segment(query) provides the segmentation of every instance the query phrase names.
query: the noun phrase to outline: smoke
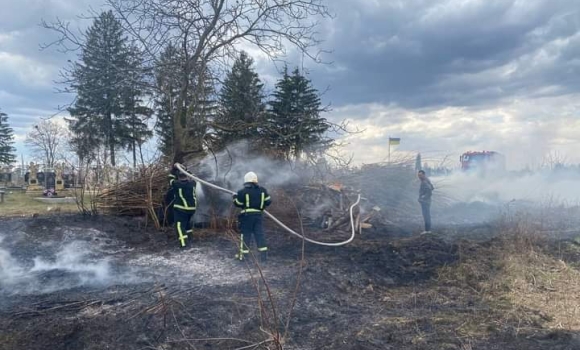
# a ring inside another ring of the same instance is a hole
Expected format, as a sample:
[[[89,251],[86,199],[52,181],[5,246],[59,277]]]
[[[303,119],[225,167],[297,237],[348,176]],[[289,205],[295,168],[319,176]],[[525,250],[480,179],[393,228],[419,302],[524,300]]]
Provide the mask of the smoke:
[[[109,260],[105,258],[98,258],[91,250],[87,242],[74,241],[63,246],[56,252],[47,256],[24,260],[16,259],[6,247],[0,247],[0,290],[16,293],[34,294],[47,293],[59,290],[85,286],[102,286],[125,280],[120,276],[113,276]]]
[[[67,274],[74,274],[80,285],[98,285],[105,284],[111,281],[110,266],[108,259],[102,259],[92,261],[90,252],[87,248],[86,244],[79,242],[73,242],[68,244],[55,254],[54,259],[47,260],[38,257],[34,259],[34,265],[30,270],[31,273],[41,273],[51,271],[61,271]]]
[[[484,177],[473,174],[457,173],[447,176],[430,178],[437,188],[433,194],[435,203],[441,198],[445,196],[448,205],[438,205],[434,207],[436,223],[442,225],[486,223],[508,215],[530,215],[543,223],[561,221],[571,210],[576,212],[580,204],[580,188],[577,184],[580,180],[580,173],[576,171],[542,171],[534,173],[513,173],[502,176],[490,176]]]
[[[559,172],[547,171],[517,175],[508,175],[501,177],[489,177],[459,173],[446,177],[432,178],[440,192],[458,202],[470,203],[475,202],[482,202],[492,204],[499,204],[516,201],[538,204],[544,204],[549,201],[553,204],[578,205],[580,201],[580,172]]]
[[[234,190],[243,185],[243,178],[246,173],[251,171],[257,173],[261,185],[275,187],[303,181],[304,176],[309,174],[300,173],[300,169],[295,168],[296,164],[286,161],[277,161],[252,154],[250,145],[248,141],[241,141],[228,146],[227,150],[222,151],[214,155],[209,155],[200,162],[200,172],[206,179],[218,182],[227,185],[230,189]]]
[[[12,256],[9,251],[5,249],[0,246],[0,287],[14,284],[20,277],[24,275],[24,270],[17,262]],[[2,244],[4,238],[0,235],[0,244]]]
[[[244,185],[244,175],[251,171],[257,174],[260,185],[268,189],[300,183],[307,183],[312,176],[312,172],[308,171],[292,162],[272,160],[262,156],[257,156],[251,152],[252,147],[248,141],[242,141],[229,145],[227,149],[218,153],[209,155],[202,160],[196,170],[199,176],[205,180],[210,181],[233,191],[239,190]],[[211,201],[213,205],[207,205],[210,201],[207,190],[198,184],[197,193],[200,204],[196,213],[195,222],[208,222],[210,216],[209,212],[210,208],[221,210],[221,215],[227,215],[232,199],[231,195],[224,192],[211,191]]]

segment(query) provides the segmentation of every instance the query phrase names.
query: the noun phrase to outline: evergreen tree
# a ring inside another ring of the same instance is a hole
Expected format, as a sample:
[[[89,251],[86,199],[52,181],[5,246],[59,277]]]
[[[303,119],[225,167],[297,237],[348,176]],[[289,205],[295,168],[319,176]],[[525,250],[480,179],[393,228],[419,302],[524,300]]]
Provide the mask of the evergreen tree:
[[[158,146],[164,156],[169,157],[173,157],[174,118],[178,102],[179,92],[179,82],[181,81],[178,75],[180,64],[179,52],[177,48],[170,43],[162,53],[159,60],[159,64],[155,73],[157,91],[155,101],[155,109],[156,117],[155,131],[158,137]]]
[[[268,115],[267,129],[265,131],[265,136],[269,147],[275,151],[278,155],[288,159],[293,158],[300,158],[304,153],[309,154],[324,150],[333,142],[323,135],[330,129],[330,125],[325,118],[320,117],[321,110],[321,102],[317,91],[311,84],[310,80],[303,76],[297,68],[289,75],[286,66],[282,78],[277,82],[272,101],[269,103],[270,107]]]
[[[111,166],[116,166],[116,152],[120,147],[127,146],[131,132],[125,118],[135,112],[135,105],[127,102],[127,96],[135,96],[134,91],[127,91],[134,87],[131,77],[132,67],[139,58],[130,56],[137,54],[129,48],[120,23],[114,16],[111,10],[100,14],[86,33],[86,43],[80,55],[80,61],[75,63],[72,73],[73,82],[70,87],[77,92],[77,98],[73,107],[69,108],[69,112],[73,118],[70,124],[70,128],[74,136],[74,144],[81,158],[91,155],[97,147],[102,145],[105,150],[105,162],[108,155]]]
[[[13,129],[9,127],[8,120],[8,116],[4,113],[0,112],[0,164],[9,165],[15,161],[15,154],[14,156],[15,148],[11,145],[13,145],[13,137],[14,139]]]
[[[214,81],[208,69],[199,68],[194,71],[193,80],[191,84],[192,90],[191,102],[188,103],[189,107],[186,119],[187,148],[193,152],[200,152],[204,150],[206,137],[208,133],[209,125],[216,119],[218,110],[218,105]]]
[[[127,73],[122,96],[123,98],[122,103],[124,115],[123,121],[125,126],[120,126],[116,129],[125,131],[124,139],[123,143],[132,154],[133,158],[133,166],[136,167],[137,163],[137,150],[141,151],[141,146],[153,135],[147,124],[147,120],[151,117],[153,111],[143,104],[142,96],[144,96],[144,83],[145,77],[140,58],[141,54],[137,48],[133,47],[129,50],[128,63],[130,69]]]
[[[214,125],[218,148],[222,148],[235,141],[245,139],[250,139],[258,137],[259,122],[262,120],[265,110],[263,87],[258,75],[253,68],[254,60],[242,51],[234,63],[231,70],[227,75],[219,95],[220,109]]]
[[[200,67],[187,67],[184,56],[174,45],[168,45],[160,57],[160,63],[156,71],[157,91],[155,102],[157,118],[155,130],[159,138],[159,148],[166,157],[172,157],[177,161],[181,161],[180,157],[188,153],[198,152],[203,150],[204,141],[207,135],[209,123],[215,119],[217,111],[217,104],[215,94],[214,82],[208,69]],[[176,151],[174,143],[175,139],[184,140],[179,143],[182,148],[179,155],[174,154]],[[184,88],[184,76],[189,76]],[[186,94],[181,93],[185,90]]]

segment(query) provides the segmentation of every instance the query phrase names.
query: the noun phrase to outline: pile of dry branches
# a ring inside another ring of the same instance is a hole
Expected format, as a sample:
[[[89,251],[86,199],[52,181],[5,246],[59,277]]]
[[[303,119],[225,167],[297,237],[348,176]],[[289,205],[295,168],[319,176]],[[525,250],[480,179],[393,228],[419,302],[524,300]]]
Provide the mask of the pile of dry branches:
[[[350,206],[357,199],[355,194],[353,202],[350,195],[331,185],[323,184],[312,184],[301,186],[292,186],[284,188],[274,188],[269,190],[273,200],[272,206],[268,208],[268,211],[277,218],[296,231],[300,230],[302,223],[307,231],[336,230],[338,227],[337,223],[342,223],[345,217],[349,223],[348,210]]]
[[[299,211],[303,222],[307,228],[331,232],[350,230],[350,217],[349,208],[356,200],[360,193],[362,200],[355,214],[356,219],[355,228],[383,227],[420,219],[420,207],[417,200],[419,195],[419,184],[413,159],[385,163],[377,163],[366,165],[356,169],[343,170],[331,176],[332,180],[321,183],[296,186],[277,190],[273,195],[275,199],[273,207],[269,209],[272,213],[293,228],[298,227],[296,211]],[[450,198],[436,190],[433,196],[434,205],[443,206],[450,204]]]
[[[116,215],[128,215],[132,216],[147,215],[147,218],[151,219],[157,228],[161,227],[157,214],[158,210],[163,207],[163,199],[168,187],[168,172],[166,168],[160,165],[152,165],[140,169],[139,173],[135,176],[133,180],[117,184],[105,190],[94,199],[97,209],[101,212]]]
[[[354,171],[344,174],[340,177],[340,181],[349,187],[360,189],[362,195],[368,203],[378,206],[383,210],[387,212],[390,218],[395,219],[409,216],[409,214],[417,211],[418,183],[413,166],[407,162],[384,164],[379,163],[366,165]]]

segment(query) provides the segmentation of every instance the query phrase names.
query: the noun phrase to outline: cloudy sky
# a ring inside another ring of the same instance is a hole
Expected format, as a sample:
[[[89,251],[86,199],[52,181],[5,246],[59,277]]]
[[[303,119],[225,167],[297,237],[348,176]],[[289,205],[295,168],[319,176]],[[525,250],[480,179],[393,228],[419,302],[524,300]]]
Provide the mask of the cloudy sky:
[[[421,152],[426,158],[441,159],[448,156],[453,166],[459,154],[467,150],[495,150],[505,153],[512,168],[540,164],[546,154],[556,154],[569,162],[580,163],[580,24],[580,8],[576,0],[334,0],[327,2],[336,16],[321,26],[324,48],[333,50],[326,58],[333,65],[317,65],[305,62],[314,84],[322,90],[329,88],[323,99],[333,106],[327,117],[335,121],[348,120],[353,128],[358,127],[362,132],[347,137],[348,145],[343,151],[353,154],[358,163],[380,161],[386,158],[388,136],[400,137],[402,141],[396,152]],[[75,16],[91,7],[99,8],[101,0],[0,0],[3,15],[0,24],[0,109],[9,115],[16,131],[19,150],[23,152],[22,140],[27,130],[40,117],[50,116],[58,106],[67,103],[71,97],[53,93],[59,70],[69,57],[54,50],[39,51],[39,44],[51,41],[55,36],[38,25],[42,18],[52,20],[57,17],[78,22]],[[256,56],[259,71],[269,84],[275,76],[275,65]]]

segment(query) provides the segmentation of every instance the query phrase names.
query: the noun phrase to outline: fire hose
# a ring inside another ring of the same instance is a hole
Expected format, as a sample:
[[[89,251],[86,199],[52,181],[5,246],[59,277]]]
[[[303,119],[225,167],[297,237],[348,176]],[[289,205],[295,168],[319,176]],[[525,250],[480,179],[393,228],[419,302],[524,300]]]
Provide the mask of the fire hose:
[[[344,241],[331,243],[317,241],[306,237],[290,228],[267,211],[264,209],[264,213],[277,224],[284,229],[290,233],[308,242],[318,245],[333,247],[341,246],[345,245],[349,243],[354,239],[356,230],[354,217],[353,216],[353,210],[355,206],[359,205],[362,196],[358,193],[358,197],[355,203],[352,204],[349,209],[352,233],[350,238]],[[186,175],[190,178],[202,184],[215,189],[234,195],[237,193],[235,192],[221,187],[199,178],[191,174],[186,170],[185,170],[181,164],[177,163],[175,165],[179,171]]]

